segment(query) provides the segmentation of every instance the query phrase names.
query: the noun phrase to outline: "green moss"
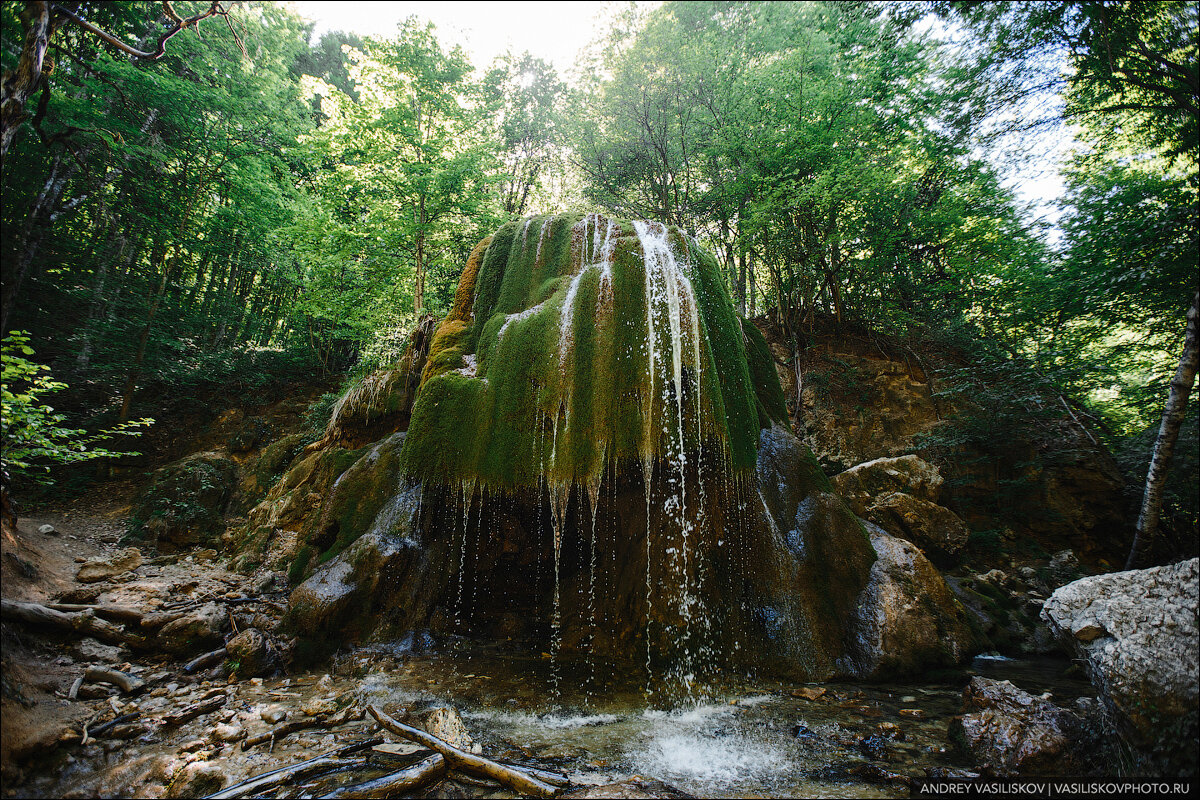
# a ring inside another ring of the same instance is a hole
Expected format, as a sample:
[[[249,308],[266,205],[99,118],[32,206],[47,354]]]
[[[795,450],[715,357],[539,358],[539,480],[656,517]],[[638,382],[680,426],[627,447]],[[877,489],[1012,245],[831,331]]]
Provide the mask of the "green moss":
[[[303,545],[298,550],[288,570],[288,580],[290,585],[294,586],[299,584],[303,580],[309,564],[314,554],[313,548],[307,545]]]
[[[744,472],[754,468],[759,425],[786,418],[780,387],[762,337],[744,336],[714,259],[673,227],[668,234],[679,272],[662,271],[672,292],[648,296],[648,276],[642,244],[631,223],[575,214],[533,218],[507,224],[495,233],[475,269],[465,271],[458,295],[474,294],[473,319],[449,317],[437,331],[401,459],[406,475],[440,484],[479,483],[500,489],[537,486],[542,479],[555,486],[594,483],[612,461],[651,460],[679,451],[713,447],[726,454],[732,471]],[[656,340],[657,369],[650,369],[648,339]],[[667,297],[679,303],[678,322],[673,327]],[[747,362],[747,348],[756,348],[755,381]],[[671,352],[671,341],[680,341],[679,354]],[[679,384],[672,376],[678,363]]]
[[[785,397],[776,372],[774,359],[765,339],[756,326],[743,320],[742,325],[746,355],[751,381],[755,390],[760,427],[769,427],[773,421],[788,425],[788,420]]]

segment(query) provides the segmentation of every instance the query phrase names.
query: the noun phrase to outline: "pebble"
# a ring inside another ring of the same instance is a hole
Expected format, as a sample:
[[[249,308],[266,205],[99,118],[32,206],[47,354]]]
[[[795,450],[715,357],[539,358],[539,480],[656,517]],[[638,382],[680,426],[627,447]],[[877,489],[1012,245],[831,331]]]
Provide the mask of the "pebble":
[[[38,533],[45,535],[54,535],[59,534],[57,530],[53,525],[47,524],[42,524],[38,529]]]
[[[917,719],[924,717],[924,711],[920,709],[908,708],[899,709],[899,716]]]
[[[308,716],[314,716],[332,713],[337,710],[336,701],[331,697],[313,697],[301,704],[301,711]]]
[[[287,718],[288,713],[285,709],[278,705],[270,705],[261,709],[259,713],[261,719],[271,725],[277,724]]]
[[[210,733],[213,739],[222,742],[237,742],[245,736],[245,732],[243,728],[237,725],[227,724],[219,724],[214,727]]]

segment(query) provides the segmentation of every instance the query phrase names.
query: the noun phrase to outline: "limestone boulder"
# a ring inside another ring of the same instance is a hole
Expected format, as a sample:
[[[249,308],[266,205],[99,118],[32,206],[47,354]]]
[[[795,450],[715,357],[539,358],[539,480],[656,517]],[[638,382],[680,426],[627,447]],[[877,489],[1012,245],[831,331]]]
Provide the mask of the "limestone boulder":
[[[229,660],[237,663],[236,672],[240,677],[249,678],[266,675],[276,668],[277,662],[270,640],[262,631],[256,628],[247,628],[242,630],[227,641],[226,646]]]
[[[1045,698],[1035,697],[1008,682],[975,676],[964,691],[962,716],[951,721],[950,735],[984,774],[999,777],[1027,777],[1043,775],[1063,776],[1082,773],[1086,768],[1086,755],[1095,750],[1094,736],[1081,716],[1057,706]]]
[[[180,617],[165,624],[158,632],[157,641],[160,647],[167,652],[181,656],[196,654],[215,647],[219,647],[223,639],[222,635],[228,624],[227,616],[222,606],[216,603],[208,603]]]
[[[82,583],[91,583],[106,580],[130,572],[140,566],[143,562],[142,554],[137,548],[130,547],[121,550],[109,556],[91,558],[79,567],[75,578]]]
[[[907,455],[898,457],[883,457],[859,464],[836,475],[831,479],[834,489],[851,507],[860,516],[866,516],[867,509],[881,496],[900,492],[930,503],[936,503],[940,497],[943,480],[938,467],[914,455]]]
[[[1200,643],[1197,621],[1200,599],[1198,562],[1195,558],[1173,565],[1087,577],[1061,587],[1043,604],[1042,617],[1072,656],[1083,663],[1094,685],[1122,728],[1122,733],[1144,760],[1146,774],[1197,775],[1197,761]]]
[[[790,432],[777,424],[760,432],[757,468],[759,503],[763,511],[760,535],[773,541],[745,542],[752,551],[778,554],[756,565],[755,619],[762,627],[762,636],[753,646],[782,662],[789,661],[800,667],[796,675],[804,680],[827,680],[839,671],[838,660],[852,631],[852,617],[861,592],[868,586],[875,558],[867,531],[830,485],[810,451]]]
[[[194,454],[156,471],[152,482],[135,501],[129,523],[129,536],[157,545],[160,550],[172,551],[187,548],[217,544],[225,528],[224,515],[236,484],[238,471],[235,463],[223,454],[215,451]]]
[[[376,606],[384,601],[384,591],[394,593],[397,581],[415,564],[426,560],[427,554],[410,535],[413,516],[419,500],[419,490],[413,489],[392,499],[395,506],[385,525],[364,534],[338,555],[318,568],[292,592],[288,602],[287,624],[296,633],[311,641],[343,641],[379,621]]]
[[[956,553],[966,545],[970,534],[969,528],[955,513],[944,507],[906,493],[896,492],[877,499],[867,510],[867,518],[891,534],[916,544],[929,555],[946,556]]]
[[[914,544],[890,535],[876,525],[866,523],[877,558],[871,569],[867,585],[859,594],[849,618],[850,633],[845,654],[838,662],[842,674],[861,679],[880,679],[917,672],[929,668],[954,666],[977,652],[980,644],[968,621],[967,612],[958,601],[939,572]]]

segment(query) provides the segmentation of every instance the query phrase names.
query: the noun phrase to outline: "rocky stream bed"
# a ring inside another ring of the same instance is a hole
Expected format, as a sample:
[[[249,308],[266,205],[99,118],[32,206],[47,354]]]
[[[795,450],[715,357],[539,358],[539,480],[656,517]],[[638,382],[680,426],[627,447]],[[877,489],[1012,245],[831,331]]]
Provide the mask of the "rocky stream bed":
[[[487,758],[564,775],[574,796],[661,796],[670,790],[701,796],[906,796],[912,777],[978,773],[971,754],[950,732],[964,710],[963,690],[973,675],[1010,680],[1021,689],[1074,711],[1094,709],[1092,686],[1066,660],[978,658],[966,669],[934,672],[902,684],[796,684],[728,674],[684,704],[662,708],[640,675],[614,676],[594,664],[554,662],[547,654],[473,644],[463,639],[422,637],[342,651],[315,670],[287,669],[286,640],[276,639],[285,598],[281,576],[254,577],[228,572],[210,549],[151,557],[117,544],[120,526],[110,518],[78,516],[22,520],[23,556],[5,547],[7,600],[67,609],[93,607],[99,620],[136,609],[142,632],[158,626],[154,648],[5,623],[5,797],[199,797],[227,789],[255,776],[331,754],[342,754],[248,796],[317,797],[394,772],[431,754],[380,727],[366,710],[371,705]],[[508,787],[458,771],[422,790],[430,797],[520,797]],[[262,665],[250,666],[253,646],[234,655],[240,641],[257,642]],[[216,657],[193,659],[199,638]],[[129,677],[124,691],[108,671]]]

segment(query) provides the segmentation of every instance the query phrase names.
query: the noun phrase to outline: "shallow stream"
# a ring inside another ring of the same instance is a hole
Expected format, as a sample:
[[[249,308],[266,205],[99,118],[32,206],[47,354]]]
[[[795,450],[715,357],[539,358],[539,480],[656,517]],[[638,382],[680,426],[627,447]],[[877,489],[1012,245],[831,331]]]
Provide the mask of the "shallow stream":
[[[923,777],[925,768],[963,767],[947,737],[948,722],[960,710],[962,690],[972,673],[1010,680],[1032,694],[1050,693],[1061,706],[1093,693],[1088,682],[1064,675],[1070,662],[977,658],[967,670],[946,671],[900,685],[798,684],[735,676],[687,701],[667,704],[645,689],[644,673],[595,679],[605,665],[581,664],[575,671],[543,654],[528,657],[496,650],[463,647],[422,652],[408,644],[354,650],[335,658],[329,675],[311,674],[284,679],[245,681],[225,687],[230,701],[218,712],[175,729],[150,726],[138,739],[59,747],[39,777],[20,787],[5,787],[5,796],[65,797],[162,796],[172,789],[152,777],[177,771],[183,762],[200,760],[217,765],[227,785],[377,736],[369,716],[331,731],[310,730],[246,751],[235,744],[221,744],[213,734],[222,725],[241,725],[251,736],[269,727],[258,719],[260,710],[271,703],[287,707],[290,719],[301,718],[300,707],[318,698],[335,698],[340,707],[380,706],[393,715],[429,703],[458,707],[472,736],[490,758],[567,773],[576,785],[603,785],[638,775],[702,797],[908,797],[904,777]],[[418,756],[371,754],[370,764],[356,770],[283,787],[275,797],[319,797],[337,786],[376,777]],[[175,689],[167,696],[137,698],[122,710],[140,710],[145,720],[166,710],[164,703],[185,703],[221,684],[204,682]],[[456,782],[430,797],[514,797],[504,789]]]

